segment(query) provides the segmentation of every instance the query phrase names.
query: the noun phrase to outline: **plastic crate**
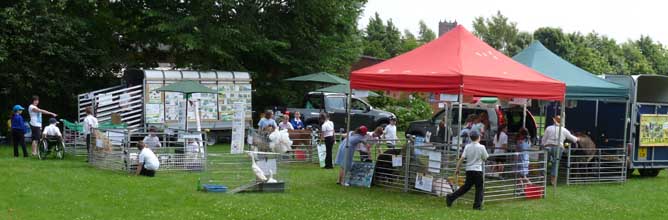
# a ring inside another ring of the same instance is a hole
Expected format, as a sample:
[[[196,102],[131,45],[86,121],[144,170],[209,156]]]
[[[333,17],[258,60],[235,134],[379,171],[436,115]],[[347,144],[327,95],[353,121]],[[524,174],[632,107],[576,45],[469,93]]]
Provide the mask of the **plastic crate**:
[[[204,184],[203,184],[202,187],[203,191],[206,192],[227,192],[227,187],[223,185]]]

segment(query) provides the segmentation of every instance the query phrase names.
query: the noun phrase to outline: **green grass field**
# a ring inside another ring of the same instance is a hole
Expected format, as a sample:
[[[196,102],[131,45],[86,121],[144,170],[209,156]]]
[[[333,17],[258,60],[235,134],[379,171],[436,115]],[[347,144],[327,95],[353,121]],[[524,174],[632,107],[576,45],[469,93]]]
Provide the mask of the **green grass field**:
[[[471,204],[457,203],[451,208],[445,208],[444,199],[425,195],[401,193],[380,188],[345,188],[335,184],[337,170],[324,170],[312,165],[290,165],[288,192],[267,194],[251,193],[231,195],[225,194],[204,193],[196,191],[196,181],[200,173],[158,173],[156,178],[135,177],[122,173],[95,169],[84,163],[84,158],[69,158],[63,161],[12,158],[10,148],[0,145],[0,220],[48,219],[274,219],[665,219],[668,208],[668,177],[664,170],[658,178],[633,178],[623,185],[605,185],[560,187],[557,193],[550,191],[546,199],[530,201],[495,202],[485,204],[483,211],[472,211]]]

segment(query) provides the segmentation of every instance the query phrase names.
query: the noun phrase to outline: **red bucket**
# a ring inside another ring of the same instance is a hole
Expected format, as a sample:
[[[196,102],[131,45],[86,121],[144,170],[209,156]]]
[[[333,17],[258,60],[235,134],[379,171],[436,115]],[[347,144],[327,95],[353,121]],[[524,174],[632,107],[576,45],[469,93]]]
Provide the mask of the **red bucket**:
[[[543,187],[541,186],[536,185],[532,184],[527,184],[526,186],[525,184],[524,190],[526,199],[539,199],[542,197]]]
[[[306,155],[304,151],[302,150],[295,150],[295,152],[294,152],[296,160],[298,160],[302,161],[306,160]]]

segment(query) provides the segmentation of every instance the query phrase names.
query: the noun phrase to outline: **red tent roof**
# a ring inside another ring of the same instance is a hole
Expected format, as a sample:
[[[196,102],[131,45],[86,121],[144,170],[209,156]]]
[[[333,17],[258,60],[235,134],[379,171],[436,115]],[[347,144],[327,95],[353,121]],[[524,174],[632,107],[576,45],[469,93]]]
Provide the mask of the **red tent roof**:
[[[464,95],[483,96],[491,96],[507,98],[528,98],[546,100],[562,100],[565,92],[565,84],[541,74],[530,68],[511,59],[485,43],[466,30],[463,26],[459,25],[438,39],[406,53],[378,64],[351,72],[351,88],[369,90],[391,90],[459,94],[461,85]]]

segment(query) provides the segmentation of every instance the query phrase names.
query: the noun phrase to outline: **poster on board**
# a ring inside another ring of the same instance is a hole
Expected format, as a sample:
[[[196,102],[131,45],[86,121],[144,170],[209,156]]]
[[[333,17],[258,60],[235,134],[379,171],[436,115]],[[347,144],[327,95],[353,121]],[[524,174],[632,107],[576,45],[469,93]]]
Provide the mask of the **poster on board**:
[[[374,168],[374,163],[366,162],[353,162],[349,172],[346,173],[346,182],[351,186],[367,187],[368,189],[371,185],[373,176]]]
[[[640,118],[640,130],[639,134],[640,144],[641,147],[668,147],[668,115],[646,114],[642,114]]]

